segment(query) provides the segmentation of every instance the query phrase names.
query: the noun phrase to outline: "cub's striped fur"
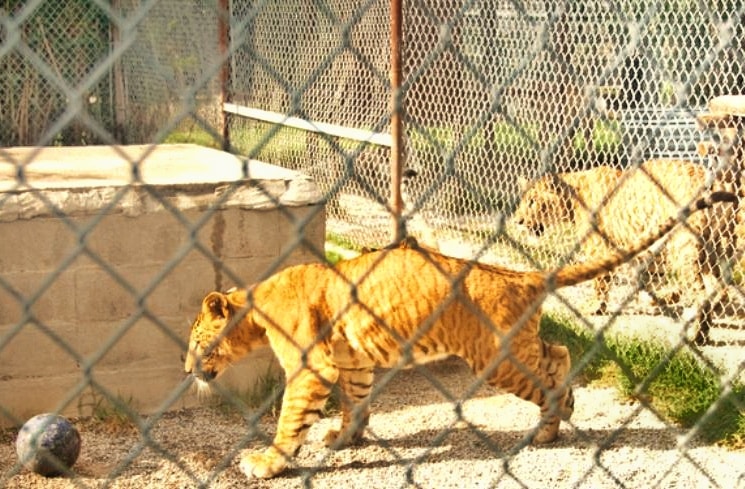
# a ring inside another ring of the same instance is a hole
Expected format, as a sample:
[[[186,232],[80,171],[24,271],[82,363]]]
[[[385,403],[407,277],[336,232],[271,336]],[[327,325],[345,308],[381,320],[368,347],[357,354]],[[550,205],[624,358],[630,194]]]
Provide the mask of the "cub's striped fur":
[[[280,473],[300,447],[310,426],[317,420],[334,384],[340,385],[343,398],[341,428],[327,433],[326,444],[338,449],[360,439],[368,419],[368,406],[375,366],[394,367],[455,355],[464,359],[476,374],[492,385],[539,405],[542,419],[532,438],[538,444],[556,439],[561,419],[570,418],[574,402],[569,380],[570,358],[566,347],[543,342],[538,335],[541,302],[549,291],[588,280],[625,262],[674,227],[677,221],[671,219],[659,232],[625,252],[591,263],[568,266],[553,273],[523,272],[447,257],[406,240],[403,246],[371,252],[330,267],[318,263],[287,268],[247,290],[208,294],[192,327],[184,370],[202,381],[212,380],[232,363],[259,346],[270,345],[286,374],[287,383],[274,443],[263,453],[243,456],[240,467],[249,476],[268,478]],[[734,200],[732,194],[718,193],[698,202],[690,211],[709,206],[713,202]]]

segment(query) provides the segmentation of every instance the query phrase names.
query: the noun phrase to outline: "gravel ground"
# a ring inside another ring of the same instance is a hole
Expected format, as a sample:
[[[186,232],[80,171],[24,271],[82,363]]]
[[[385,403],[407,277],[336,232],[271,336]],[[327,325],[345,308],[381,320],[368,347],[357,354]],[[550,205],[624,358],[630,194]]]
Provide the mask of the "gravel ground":
[[[560,440],[550,446],[517,448],[538,417],[536,408],[509,395],[501,395],[485,387],[462,405],[463,421],[458,421],[452,403],[418,370],[399,372],[376,400],[365,441],[358,447],[331,453],[321,445],[327,427],[339,421],[333,418],[325,419],[314,425],[294,467],[273,480],[247,482],[238,467],[239,457],[231,453],[239,439],[248,432],[241,416],[219,409],[206,407],[169,413],[157,422],[151,436],[169,456],[149,448],[134,457],[129,455],[141,439],[137,431],[91,421],[77,421],[83,440],[83,450],[76,466],[77,477],[49,479],[15,468],[14,431],[0,433],[0,487],[22,488],[110,487],[117,488],[184,488],[198,486],[200,481],[213,488],[251,487],[292,488],[304,486],[385,488],[414,486],[427,488],[470,487],[564,487],[609,488],[614,487],[745,488],[745,452],[704,445],[694,439],[679,447],[684,431],[666,424],[632,400],[620,399],[613,388],[576,386],[576,410],[571,423],[563,426]],[[467,388],[473,378],[459,361],[450,360],[427,367],[432,377],[457,399]],[[270,436],[275,430],[275,419],[266,416],[259,427]],[[250,441],[248,450],[260,449],[260,441]]]

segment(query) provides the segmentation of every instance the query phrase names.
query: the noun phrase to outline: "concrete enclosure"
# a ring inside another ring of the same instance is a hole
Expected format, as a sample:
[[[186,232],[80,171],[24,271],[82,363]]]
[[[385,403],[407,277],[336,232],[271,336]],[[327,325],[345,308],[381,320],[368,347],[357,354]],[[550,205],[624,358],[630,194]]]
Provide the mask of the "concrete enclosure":
[[[60,148],[10,148],[0,153],[0,425],[16,424],[39,412],[58,410],[67,415],[89,415],[112,395],[143,414],[167,405],[171,409],[193,404],[197,399],[191,390],[180,396],[178,390],[184,378],[181,359],[190,325],[206,292],[247,284],[288,265],[321,259],[324,247],[324,213],[315,184],[300,174],[259,162],[244,162],[227,153],[191,145]],[[273,360],[270,351],[253,355],[232,369],[221,382],[238,391],[251,388],[257,375],[265,373]],[[132,162],[137,162],[141,180],[133,183]]]

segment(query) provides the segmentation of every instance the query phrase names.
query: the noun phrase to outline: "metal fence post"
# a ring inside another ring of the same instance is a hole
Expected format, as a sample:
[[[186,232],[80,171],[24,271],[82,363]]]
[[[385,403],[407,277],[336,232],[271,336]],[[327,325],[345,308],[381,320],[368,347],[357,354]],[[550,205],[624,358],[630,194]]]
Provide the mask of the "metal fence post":
[[[390,72],[391,92],[391,124],[390,122],[392,140],[390,169],[391,173],[390,199],[392,219],[392,241],[399,241],[405,234],[405,224],[402,219],[402,209],[401,186],[403,162],[404,161],[403,148],[402,98],[401,88],[402,66],[401,48],[402,28],[402,0],[391,0],[390,9],[391,30],[390,34],[391,62]]]

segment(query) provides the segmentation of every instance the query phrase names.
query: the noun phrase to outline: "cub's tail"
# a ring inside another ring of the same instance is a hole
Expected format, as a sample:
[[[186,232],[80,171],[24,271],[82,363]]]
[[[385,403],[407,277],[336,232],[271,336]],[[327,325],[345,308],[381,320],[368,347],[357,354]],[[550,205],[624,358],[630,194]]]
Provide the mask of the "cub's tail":
[[[738,199],[733,193],[718,191],[709,194],[693,202],[686,208],[682,210],[677,217],[672,217],[654,234],[641,241],[630,249],[625,251],[621,251],[607,258],[587,263],[583,263],[566,266],[556,272],[554,278],[555,288],[574,285],[592,279],[617,267],[629,261],[652,245],[675,227],[683,220],[695,212],[712,207],[715,203],[737,203]]]

